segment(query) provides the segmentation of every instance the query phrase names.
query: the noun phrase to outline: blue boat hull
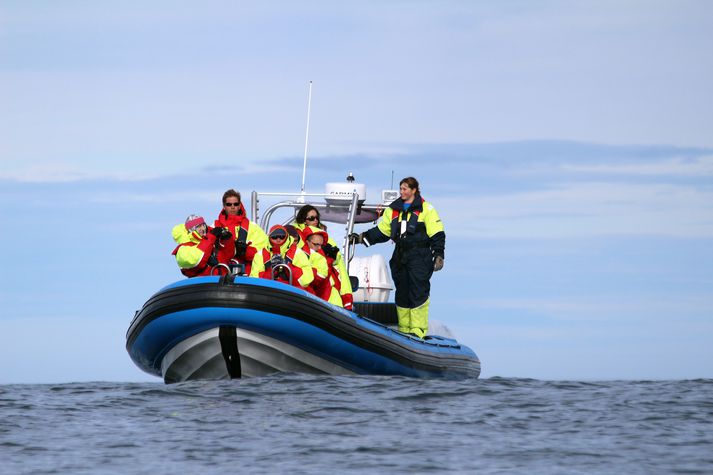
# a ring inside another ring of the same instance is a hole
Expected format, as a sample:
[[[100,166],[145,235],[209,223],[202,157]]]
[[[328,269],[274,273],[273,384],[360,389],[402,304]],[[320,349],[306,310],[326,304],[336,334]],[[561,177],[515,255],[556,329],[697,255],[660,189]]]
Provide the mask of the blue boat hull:
[[[357,374],[402,375],[416,377],[477,378],[480,373],[480,361],[471,349],[451,339],[433,336],[423,340],[399,332],[369,319],[330,304],[302,290],[273,281],[243,277],[224,276],[195,278],[179,281],[164,288],[151,297],[136,315],[127,332],[127,350],[137,366],[148,373],[161,377],[168,383],[194,379],[223,379],[265,375],[283,371],[322,374]]]

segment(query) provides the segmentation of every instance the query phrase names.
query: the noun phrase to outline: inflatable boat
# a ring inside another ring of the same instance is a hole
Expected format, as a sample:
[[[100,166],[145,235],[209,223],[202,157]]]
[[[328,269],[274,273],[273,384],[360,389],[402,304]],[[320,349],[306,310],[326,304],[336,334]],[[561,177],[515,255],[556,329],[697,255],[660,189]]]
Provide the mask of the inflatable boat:
[[[187,279],[168,285],[150,298],[136,315],[127,333],[127,350],[135,364],[145,372],[161,377],[168,383],[197,379],[225,379],[267,375],[279,372],[290,372],[337,375],[361,374],[382,375],[400,375],[416,377],[477,378],[480,372],[480,362],[472,350],[452,339],[436,336],[420,339],[400,332],[388,326],[393,304],[372,303],[357,304],[357,308],[372,312],[372,319],[330,304],[298,288],[270,280],[228,275]]]
[[[457,378],[477,378],[480,373],[480,361],[471,349],[446,336],[430,335],[422,339],[398,331],[395,304],[388,301],[392,285],[383,256],[354,257],[354,247],[347,238],[356,224],[376,221],[385,202],[393,199],[393,192],[382,191],[383,203],[367,205],[361,197],[366,196],[365,186],[355,183],[350,172],[347,183],[328,183],[326,193],[319,195],[271,193],[265,195],[296,195],[296,199],[281,201],[267,208],[260,223],[263,229],[269,229],[270,219],[287,209],[286,223],[290,222],[309,196],[322,196],[325,202],[309,202],[319,210],[323,221],[345,224],[342,252],[355,285],[353,312],[331,304],[299,288],[273,280],[247,277],[235,272],[220,276],[189,278],[166,286],[151,297],[136,314],[127,332],[126,348],[134,363],[145,372],[161,377],[168,383],[197,379],[221,379],[268,375],[278,372],[290,372],[337,375],[357,374]],[[252,192],[252,217],[258,222],[258,192]],[[357,291],[358,282],[364,284]]]

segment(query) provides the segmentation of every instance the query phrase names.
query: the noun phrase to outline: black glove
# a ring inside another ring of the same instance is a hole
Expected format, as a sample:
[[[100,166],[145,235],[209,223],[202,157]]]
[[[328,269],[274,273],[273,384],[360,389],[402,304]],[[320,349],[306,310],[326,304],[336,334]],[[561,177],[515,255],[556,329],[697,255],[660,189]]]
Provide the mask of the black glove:
[[[235,243],[235,256],[240,257],[244,256],[246,252],[248,246],[246,242],[241,240],[236,240]]]
[[[364,240],[363,239],[363,233],[359,234],[355,233],[351,233],[349,236],[349,242],[352,243],[356,243],[363,244]]]
[[[289,275],[287,269],[284,267],[280,267],[278,273],[278,278],[280,278],[286,281],[289,281]]]
[[[441,255],[436,255],[434,261],[434,270],[435,272],[439,271],[443,268],[444,264],[444,259]]]
[[[270,260],[271,265],[274,267],[281,264],[284,264],[284,259],[281,255],[277,254],[273,256],[272,257]]]
[[[215,255],[211,254],[207,261],[207,264],[212,267],[216,266],[219,263]]]
[[[215,235],[216,237],[217,238],[221,240],[228,239],[232,237],[232,233],[225,228],[220,227],[216,227],[211,230],[211,234]]]
[[[335,246],[332,245],[328,243],[322,245],[322,249],[325,255],[325,256],[329,257],[333,259],[336,259],[339,249]]]

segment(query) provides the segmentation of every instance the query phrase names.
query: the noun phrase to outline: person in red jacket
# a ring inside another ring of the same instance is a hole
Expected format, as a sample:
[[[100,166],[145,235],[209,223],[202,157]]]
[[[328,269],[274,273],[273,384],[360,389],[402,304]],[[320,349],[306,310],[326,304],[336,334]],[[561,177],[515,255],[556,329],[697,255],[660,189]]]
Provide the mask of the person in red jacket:
[[[342,306],[351,311],[353,307],[353,297],[351,283],[345,261],[334,240],[328,237],[323,249],[327,258],[327,251],[334,261],[333,265],[336,272],[331,276],[339,280],[334,286],[339,292]],[[300,208],[296,215],[294,226],[302,233],[307,227],[314,227],[326,232],[327,228],[321,221],[319,210],[312,205],[306,204]],[[339,306],[339,300],[332,296],[329,301]]]
[[[175,225],[172,232],[174,240],[179,244],[172,253],[176,258],[177,263],[182,273],[189,278],[204,275],[210,275],[213,267],[219,263],[216,250],[216,242],[220,243],[231,240],[232,236],[228,231],[222,228],[215,228],[210,230],[201,216],[190,215],[183,224]]]
[[[287,283],[291,280],[292,285],[305,290],[310,291],[309,287],[314,279],[314,273],[310,264],[308,255],[300,248],[283,225],[275,225],[270,229],[269,240],[270,246],[261,250],[255,255],[250,276],[278,280]],[[289,269],[289,274],[285,268],[284,271],[276,271],[280,265],[286,265]]]
[[[338,249],[329,243],[329,236],[323,229],[312,226],[306,226],[301,230],[305,243],[302,249],[310,256],[310,263],[314,270],[315,278],[312,284],[316,295],[332,304],[351,310],[353,300],[351,292],[341,295],[341,283],[343,279],[336,264]]]
[[[248,219],[242,202],[240,193],[233,189],[229,189],[224,193],[222,198],[223,208],[214,224],[216,228],[225,228],[232,233],[235,239],[227,242],[225,249],[221,251],[221,256],[225,256],[228,260],[234,259],[245,266],[245,274],[250,275],[252,262],[256,253],[260,250],[268,246],[268,238],[264,231],[255,223]]]
[[[297,245],[307,254],[314,277],[307,290],[311,293],[326,300],[325,295],[329,296],[326,288],[328,285],[327,279],[329,276],[329,266],[321,248],[322,244],[327,241],[327,234],[319,228],[305,227],[300,233],[301,240]]]

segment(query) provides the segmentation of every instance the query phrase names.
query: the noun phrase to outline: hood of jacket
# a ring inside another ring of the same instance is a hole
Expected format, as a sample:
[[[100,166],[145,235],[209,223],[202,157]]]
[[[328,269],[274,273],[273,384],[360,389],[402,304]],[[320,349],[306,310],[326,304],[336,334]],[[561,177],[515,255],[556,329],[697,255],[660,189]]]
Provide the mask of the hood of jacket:
[[[287,237],[283,244],[279,246],[280,254],[284,257],[290,247],[294,242],[294,240],[285,227],[281,225],[277,224],[271,227],[268,234],[268,249],[270,253],[274,255],[274,247],[272,242],[270,241],[269,236],[274,231],[278,229],[282,229],[286,233]]]
[[[175,242],[180,245],[189,242],[198,243],[202,240],[201,236],[194,232],[190,232],[186,229],[184,224],[178,224],[173,227],[172,232],[172,236]]]
[[[329,239],[328,233],[320,228],[312,226],[306,226],[301,230],[301,234],[305,242],[309,236],[314,235],[320,235],[324,238],[324,243],[327,243]]]
[[[226,227],[230,229],[235,226],[239,226],[246,217],[244,206],[241,201],[238,211],[238,215],[228,215],[224,209],[220,211],[217,219],[216,220],[216,224],[219,223],[221,227]]]

